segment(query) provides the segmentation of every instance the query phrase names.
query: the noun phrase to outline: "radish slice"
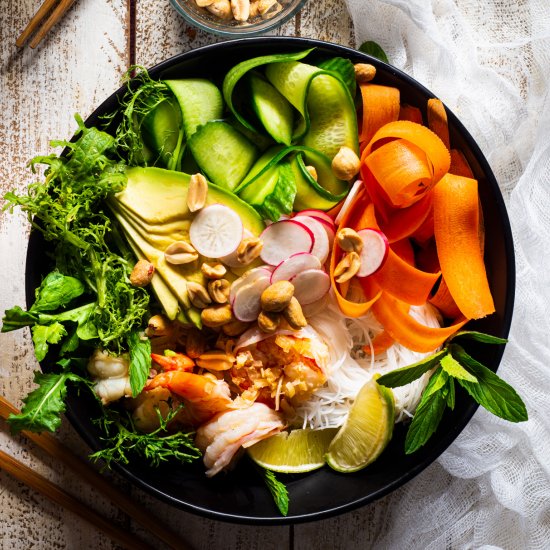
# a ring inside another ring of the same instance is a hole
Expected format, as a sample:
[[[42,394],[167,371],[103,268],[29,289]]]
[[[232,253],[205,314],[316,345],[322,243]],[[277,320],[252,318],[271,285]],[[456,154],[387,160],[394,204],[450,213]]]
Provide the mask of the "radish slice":
[[[250,284],[259,278],[266,277],[270,278],[272,273],[270,268],[267,266],[260,266],[262,267],[255,268],[248,271],[241,277],[235,280],[231,285],[230,290],[229,303],[233,305],[237,291],[246,286]]]
[[[344,202],[338,214],[335,219],[335,224],[339,225],[342,219],[349,209],[350,206],[355,198],[361,187],[363,182],[361,180],[357,180],[353,185]]]
[[[312,269],[301,272],[289,281],[294,285],[294,295],[301,305],[308,305],[321,299],[329,290],[331,285],[329,275],[324,271],[317,269]]]
[[[328,306],[329,300],[329,293],[326,293],[322,298],[310,304],[302,306],[302,310],[305,317],[308,318],[313,317],[319,313],[323,312]]]
[[[311,253],[319,259],[322,265],[324,264],[328,257],[330,250],[330,244],[328,235],[322,220],[300,214],[293,219],[302,223],[312,231],[314,238],[314,244]]]
[[[307,209],[297,213],[296,216],[307,216],[322,219],[328,223],[334,226],[335,223],[332,217],[325,212],[321,210],[313,209]]]
[[[373,229],[363,229],[357,232],[363,242],[363,248],[361,254],[361,266],[356,277],[366,277],[375,273],[382,267],[389,253],[389,243],[385,234],[380,231]]]
[[[298,274],[305,270],[314,269],[321,269],[322,265],[320,260],[311,253],[296,253],[279,264],[271,274],[271,282],[272,284],[278,281],[285,280],[289,281]]]
[[[221,204],[213,204],[202,209],[196,216],[191,224],[189,231],[189,236],[191,243],[198,252],[202,255],[211,258],[219,258],[227,255],[235,251],[239,245],[243,237],[243,227],[242,222],[238,214],[230,208]]]
[[[291,255],[301,252],[311,252],[314,242],[313,232],[303,224],[293,219],[276,222],[268,226],[262,233],[260,237],[263,242],[263,247],[260,256],[265,263],[276,266]]]
[[[236,292],[232,307],[234,316],[240,321],[245,322],[249,322],[256,321],[261,311],[261,303],[260,298],[263,291],[270,286],[270,277],[266,275],[257,279],[249,284],[242,287]]]
[[[239,262],[237,257],[238,255],[237,253],[238,245],[237,248],[229,254],[218,259],[228,267],[237,268],[241,268],[246,266]],[[250,238],[254,236],[249,230],[245,228],[243,232],[243,239]]]

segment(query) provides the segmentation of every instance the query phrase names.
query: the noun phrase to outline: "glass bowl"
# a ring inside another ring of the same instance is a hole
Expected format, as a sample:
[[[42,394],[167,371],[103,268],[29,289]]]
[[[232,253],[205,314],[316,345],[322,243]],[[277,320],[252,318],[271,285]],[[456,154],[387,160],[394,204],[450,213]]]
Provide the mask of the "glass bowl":
[[[291,18],[303,7],[307,0],[277,0],[282,7],[282,9],[270,17],[263,18],[259,15],[252,18],[246,22],[239,22],[234,19],[228,20],[224,20],[217,17],[212,14],[205,8],[198,7],[195,0],[169,0],[178,13],[190,24],[202,30],[228,38],[235,37],[233,38],[259,35],[279,27]]]

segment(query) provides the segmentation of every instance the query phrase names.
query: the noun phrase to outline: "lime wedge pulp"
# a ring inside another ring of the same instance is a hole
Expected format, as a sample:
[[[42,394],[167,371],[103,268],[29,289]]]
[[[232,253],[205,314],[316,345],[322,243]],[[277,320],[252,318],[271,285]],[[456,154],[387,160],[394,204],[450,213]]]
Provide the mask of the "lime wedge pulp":
[[[395,413],[394,397],[391,390],[383,386],[378,385],[374,377],[361,388],[344,424],[331,442],[325,457],[326,461],[331,468],[343,473],[358,471],[373,462],[382,452],[391,438],[393,430]]]
[[[308,472],[322,467],[325,463],[325,455],[332,439],[338,430],[334,427],[320,430],[304,429],[298,429],[278,434],[261,441],[252,446],[248,450],[249,456],[259,465],[274,472],[289,473],[297,473]]]

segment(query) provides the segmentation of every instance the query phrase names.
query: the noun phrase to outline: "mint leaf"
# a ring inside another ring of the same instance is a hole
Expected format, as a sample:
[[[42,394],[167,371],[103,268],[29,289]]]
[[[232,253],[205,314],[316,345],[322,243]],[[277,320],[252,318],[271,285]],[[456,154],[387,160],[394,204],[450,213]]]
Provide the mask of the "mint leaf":
[[[503,344],[507,343],[507,339],[505,339],[491,335],[475,331],[460,331],[452,335],[448,340],[449,342],[456,338],[462,337],[465,338],[488,344]]]
[[[478,383],[472,383],[465,380],[458,379],[458,383],[467,391],[474,400],[493,414],[511,422],[519,422],[528,420],[528,414],[523,400],[511,386],[500,378],[492,371],[468,355],[461,346],[452,343],[450,350],[454,358],[458,361],[470,372],[476,376]]]
[[[405,385],[419,378],[425,373],[438,366],[441,359],[447,354],[447,350],[445,349],[409,366],[394,370],[384,375],[377,379],[378,384],[388,387],[397,387]]]
[[[266,469],[264,472],[264,480],[279,510],[283,516],[288,516],[289,500],[288,491],[286,487],[283,483],[276,479],[275,474],[271,471]]]
[[[37,316],[29,312],[25,311],[20,306],[17,306],[5,311],[4,316],[2,319],[2,327],[1,332],[7,332],[19,329],[26,326],[33,326],[37,321]]]
[[[478,383],[478,379],[469,372],[459,363],[450,355],[446,355],[440,362],[442,367],[450,376],[454,378],[464,380],[473,383]]]
[[[138,331],[132,331],[128,337],[128,342],[130,357],[130,364],[129,369],[130,383],[133,397],[136,397],[142,390],[147,380],[151,366],[151,344],[149,339],[141,339]]]
[[[50,273],[45,277],[40,286],[35,292],[36,300],[30,309],[31,312],[35,312],[54,311],[66,305],[74,299],[82,295],[85,289],[84,284],[76,278],[64,275],[56,271]]]
[[[446,398],[447,400],[447,406],[452,410],[454,410],[455,404],[455,386],[453,378],[449,378],[447,385],[448,390]]]
[[[43,360],[48,352],[49,344],[56,344],[60,342],[63,337],[67,335],[67,331],[61,323],[56,322],[50,325],[34,325],[32,328],[32,337],[35,349],[35,356],[39,362]]]
[[[45,374],[35,371],[34,382],[40,386],[34,390],[23,400],[24,405],[20,414],[9,416],[8,421],[13,432],[24,430],[35,432],[54,431],[61,425],[61,415],[65,410],[66,382],[69,380],[74,382],[85,381],[78,375],[66,372],[61,374]]]
[[[386,54],[379,44],[373,41],[367,41],[360,45],[358,49],[362,52],[372,56],[384,62],[389,64],[388,58]]]
[[[448,385],[449,379],[448,375],[440,366],[430,380],[423,394],[407,433],[405,441],[405,450],[406,454],[411,454],[426,443],[437,428],[441,419],[447,403],[447,397],[449,393]]]

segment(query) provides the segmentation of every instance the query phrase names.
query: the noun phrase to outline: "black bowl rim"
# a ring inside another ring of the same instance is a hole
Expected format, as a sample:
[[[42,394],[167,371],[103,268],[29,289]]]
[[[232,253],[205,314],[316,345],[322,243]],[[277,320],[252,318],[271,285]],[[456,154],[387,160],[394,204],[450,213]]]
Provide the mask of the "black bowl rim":
[[[181,509],[206,518],[233,523],[259,525],[285,525],[315,521],[355,510],[388,494],[408,482],[435,461],[452,443],[468,423],[479,406],[473,400],[471,404],[456,424],[436,441],[429,455],[415,466],[382,488],[343,505],[312,513],[298,514],[287,517],[278,516],[262,517],[239,515],[215,511],[180,500],[165,493],[144,481],[124,466],[115,463],[114,467],[122,476],[147,492],[168,503]],[[359,57],[393,75],[428,97],[436,97],[433,93],[413,78],[397,68],[367,54],[342,45],[315,39],[293,37],[271,36],[269,37],[249,37],[211,44],[179,54],[161,62],[149,69],[149,73],[154,77],[180,62],[195,59],[211,51],[229,47],[241,47],[255,44],[259,46],[276,42],[289,46],[300,48],[326,48],[343,57]],[[515,259],[511,226],[503,197],[495,177],[484,155],[474,139],[465,127],[450,109],[446,107],[449,121],[454,125],[465,140],[476,159],[494,195],[495,203],[503,229],[504,246],[508,260],[506,267],[507,283],[505,308],[503,313],[501,337],[507,338],[511,325],[514,303],[516,278]],[[96,442],[69,406],[65,415],[79,434],[93,450],[97,447]],[[116,107],[118,98],[125,89],[123,85],[93,111],[86,120],[95,119],[104,112],[107,106]],[[495,354],[496,371],[500,364],[504,351],[504,345]],[[27,288],[27,304],[29,307],[34,298],[34,293]],[[30,256],[27,255],[27,273],[29,272]]]

